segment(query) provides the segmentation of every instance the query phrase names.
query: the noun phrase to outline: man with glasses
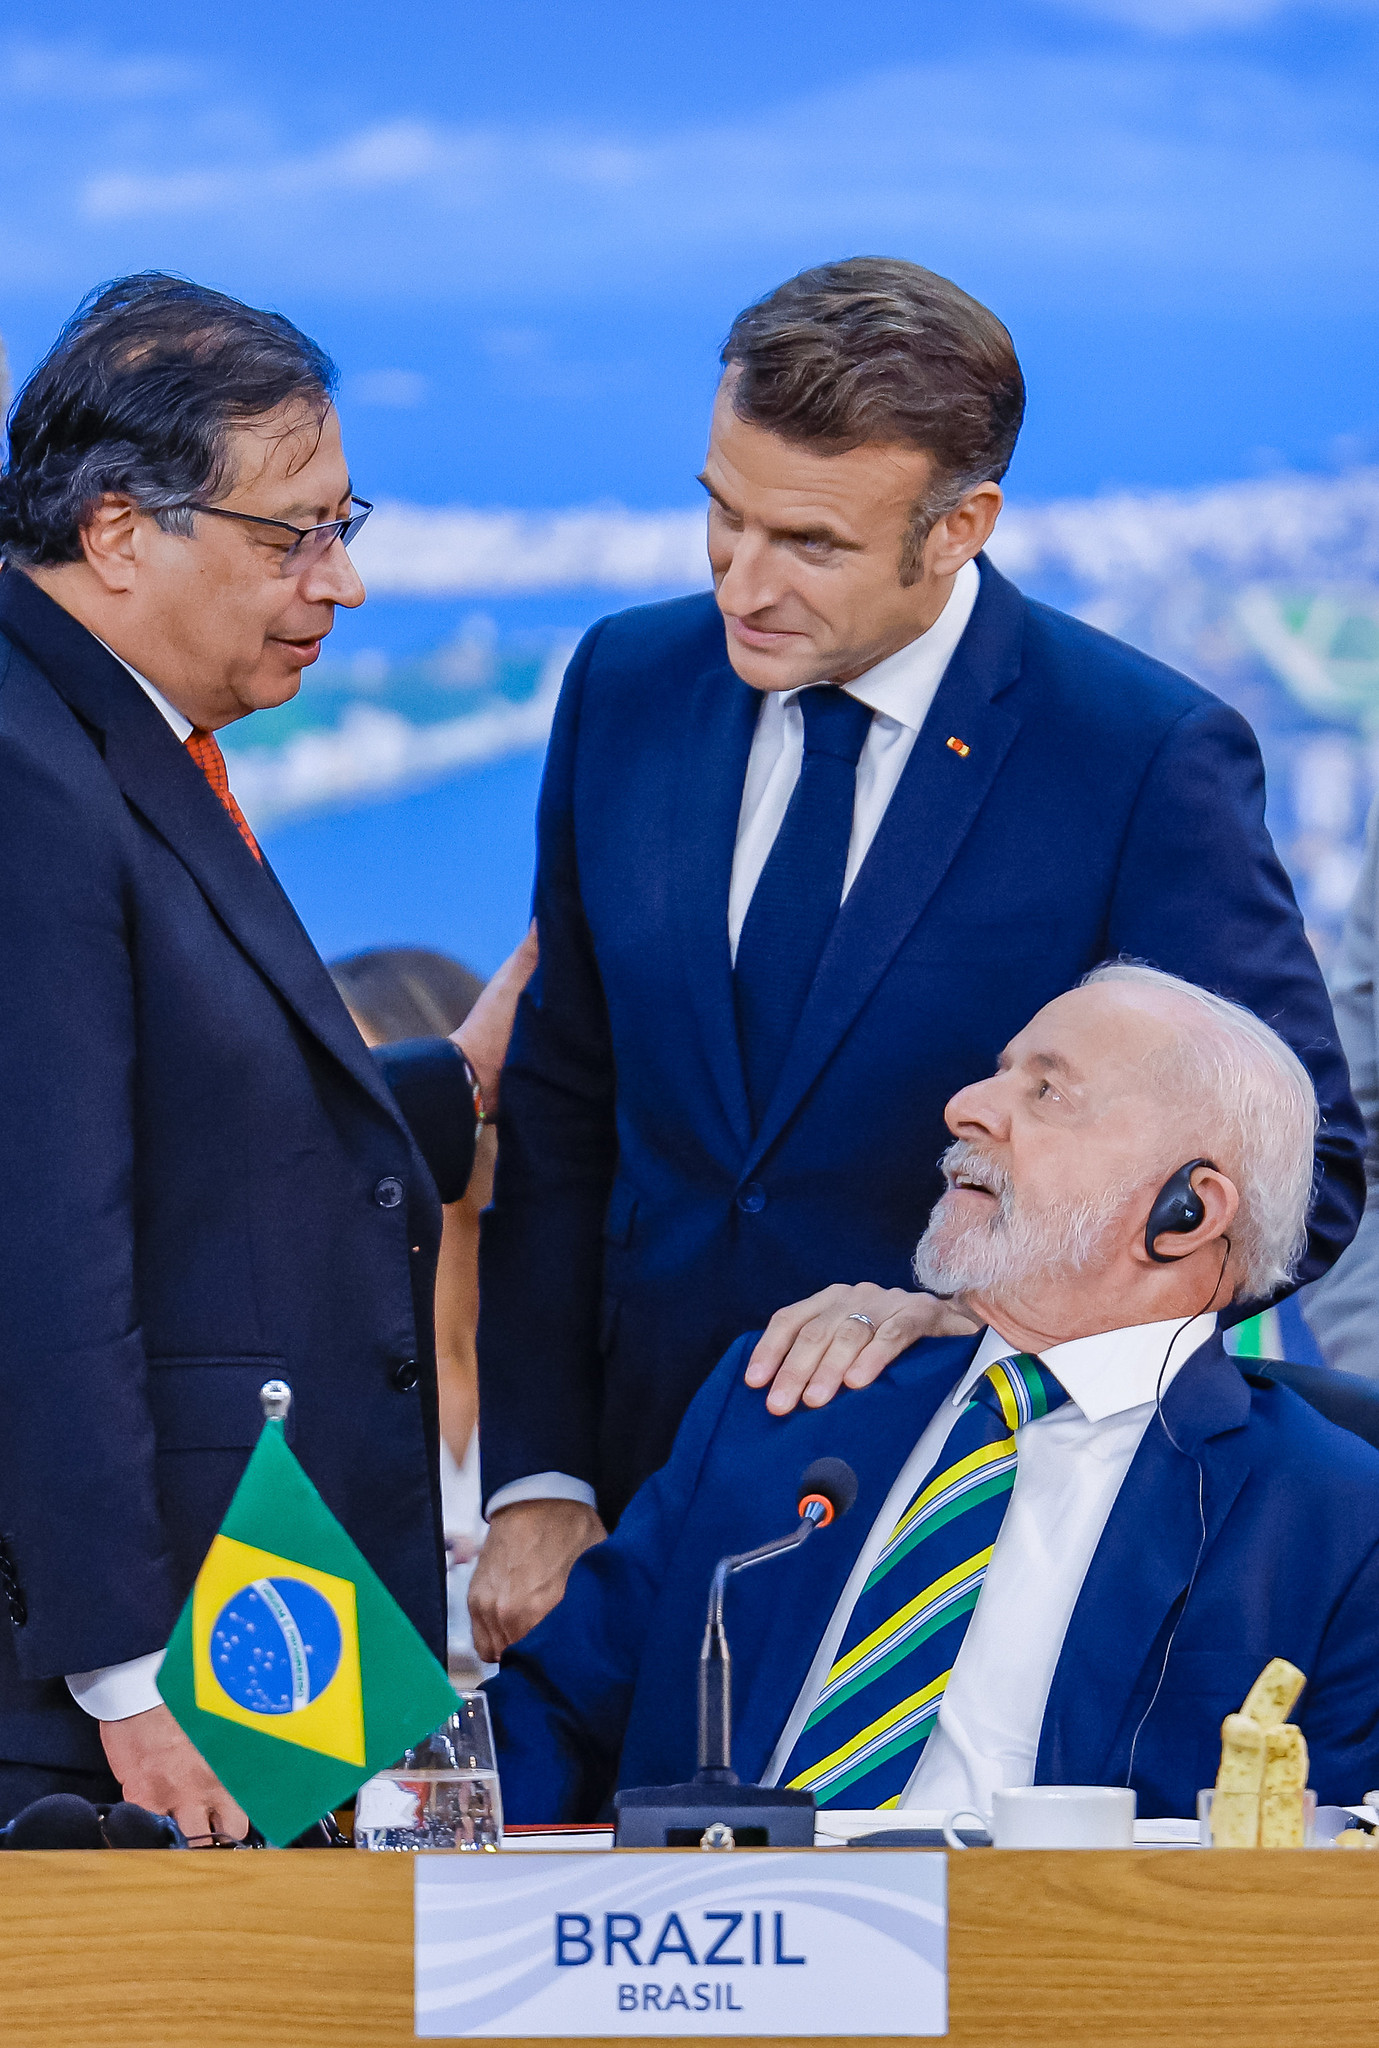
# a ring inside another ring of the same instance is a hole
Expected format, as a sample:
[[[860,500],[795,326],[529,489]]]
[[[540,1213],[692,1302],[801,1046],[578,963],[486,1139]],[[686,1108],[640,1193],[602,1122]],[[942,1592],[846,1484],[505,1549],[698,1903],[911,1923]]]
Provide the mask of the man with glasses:
[[[432,1315],[440,1204],[464,1193],[485,1095],[492,1099],[516,990],[500,976],[456,1037],[395,1048],[376,1066],[230,793],[216,731],[293,696],[336,616],[365,597],[345,548],[370,509],[352,494],[325,354],[285,320],[176,279],[150,275],[118,281],[81,308],[17,400],[0,488],[0,1330],[0,1820],[47,1791],[126,1798],[175,1816],[189,1836],[244,1835],[246,1819],[172,1720],[155,1687],[159,1655],[257,1437],[264,1381],[291,1383],[295,1450],[329,1504],[438,1654],[445,1642]]]

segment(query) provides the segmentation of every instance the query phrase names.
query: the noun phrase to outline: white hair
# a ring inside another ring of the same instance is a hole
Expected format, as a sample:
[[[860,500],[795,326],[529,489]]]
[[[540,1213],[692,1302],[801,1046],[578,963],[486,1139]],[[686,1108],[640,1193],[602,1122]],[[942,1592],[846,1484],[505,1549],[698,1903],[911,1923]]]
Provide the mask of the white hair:
[[[1178,1089],[1189,1111],[1206,1110],[1203,1143],[1237,1187],[1241,1204],[1231,1234],[1239,1297],[1262,1301],[1291,1279],[1304,1250],[1314,1176],[1318,1110],[1313,1082],[1299,1058],[1275,1031],[1243,1006],[1174,976],[1129,960],[1101,965],[1085,977],[1083,986],[1120,985],[1195,1013],[1179,1030],[1172,1050],[1160,1055],[1164,1084]]]

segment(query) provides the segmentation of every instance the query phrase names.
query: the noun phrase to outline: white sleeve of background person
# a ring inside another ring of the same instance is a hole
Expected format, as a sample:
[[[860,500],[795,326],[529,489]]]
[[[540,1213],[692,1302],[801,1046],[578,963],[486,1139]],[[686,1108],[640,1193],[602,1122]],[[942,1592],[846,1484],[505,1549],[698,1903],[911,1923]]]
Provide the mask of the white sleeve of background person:
[[[579,1502],[591,1508],[596,1508],[596,1497],[593,1487],[587,1482],[557,1471],[548,1471],[512,1482],[498,1490],[487,1505],[486,1517],[489,1521],[502,1508],[528,1501],[547,1500],[562,1500]]]
[[[102,1722],[124,1720],[163,1704],[155,1682],[165,1653],[160,1649],[123,1663],[86,1672],[66,1675],[66,1684],[77,1704],[88,1714]]]

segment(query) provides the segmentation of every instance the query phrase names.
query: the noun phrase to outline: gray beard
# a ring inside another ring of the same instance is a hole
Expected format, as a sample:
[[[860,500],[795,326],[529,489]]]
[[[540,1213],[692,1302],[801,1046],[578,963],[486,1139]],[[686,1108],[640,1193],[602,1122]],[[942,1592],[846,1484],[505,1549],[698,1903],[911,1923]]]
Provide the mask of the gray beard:
[[[980,1163],[980,1178],[998,1198],[992,1215],[960,1229],[946,1227],[945,1196],[936,1206],[914,1256],[913,1271],[919,1288],[942,1297],[990,1293],[1021,1287],[1033,1279],[1067,1277],[1095,1266],[1131,1188],[1109,1187],[1102,1195],[1047,1206],[1035,1213],[1020,1208],[1006,1172],[963,1141],[956,1142],[940,1162],[951,1183],[965,1167]]]

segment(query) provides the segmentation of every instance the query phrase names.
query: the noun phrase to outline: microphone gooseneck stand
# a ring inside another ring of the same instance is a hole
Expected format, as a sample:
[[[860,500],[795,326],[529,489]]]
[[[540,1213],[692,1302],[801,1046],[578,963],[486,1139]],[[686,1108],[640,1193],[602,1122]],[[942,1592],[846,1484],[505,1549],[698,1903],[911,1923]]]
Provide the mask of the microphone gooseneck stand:
[[[698,1672],[698,1768],[694,1780],[678,1785],[624,1789],[614,1796],[617,1846],[732,1848],[739,1846],[804,1847],[814,1844],[814,1793],[781,1787],[743,1786],[731,1766],[731,1656],[723,1614],[728,1577],[757,1564],[799,1548],[817,1528],[825,1527],[851,1506],[857,1491],[856,1475],[841,1460],[820,1459],[803,1473],[799,1489],[799,1523],[787,1536],[720,1560],[713,1574]]]
[[[713,1577],[698,1673],[698,1768],[695,1782],[706,1784],[735,1784],[739,1781],[731,1768],[731,1655],[724,1623],[724,1599],[728,1577],[753,1565],[799,1547],[818,1528],[834,1518],[828,1506],[817,1497],[803,1505],[799,1525],[784,1537],[719,1561]]]

